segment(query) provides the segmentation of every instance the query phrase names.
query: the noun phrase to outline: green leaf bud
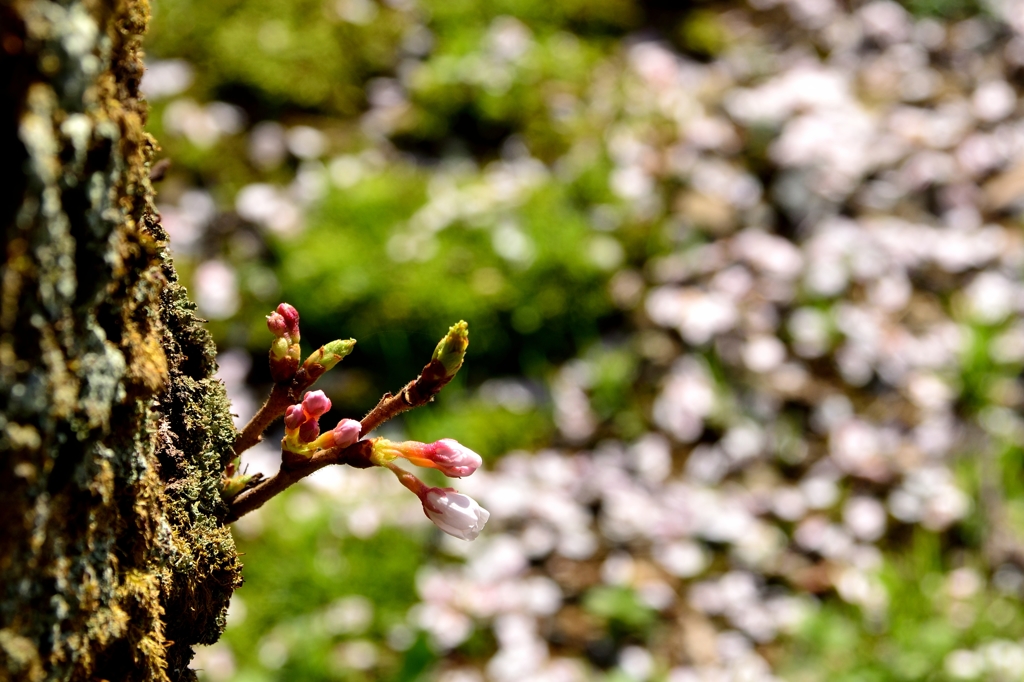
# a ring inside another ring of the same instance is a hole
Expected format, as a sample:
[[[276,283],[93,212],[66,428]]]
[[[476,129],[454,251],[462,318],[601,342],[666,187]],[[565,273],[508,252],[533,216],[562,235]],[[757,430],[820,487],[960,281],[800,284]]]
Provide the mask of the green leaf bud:
[[[319,362],[326,370],[330,370],[336,365],[345,357],[351,353],[356,343],[355,339],[349,339],[347,340],[337,340],[330,342],[321,348],[322,358]]]
[[[454,376],[461,366],[469,343],[468,338],[468,323],[461,321],[451,327],[445,337],[441,339],[434,351],[432,359],[441,362],[444,367],[448,377]]]

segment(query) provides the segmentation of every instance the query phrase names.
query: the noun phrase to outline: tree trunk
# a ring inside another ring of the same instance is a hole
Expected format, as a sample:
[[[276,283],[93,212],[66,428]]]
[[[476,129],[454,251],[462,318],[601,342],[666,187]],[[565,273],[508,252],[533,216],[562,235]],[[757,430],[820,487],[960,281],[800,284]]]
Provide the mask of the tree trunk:
[[[146,0],[1,0],[0,13],[0,156],[8,179],[0,185],[0,225],[4,231],[0,287],[0,680],[191,680],[192,644],[214,642],[222,632],[227,601],[242,579],[219,491],[220,474],[230,455],[235,435],[223,386],[213,378],[216,351],[173,271],[155,209],[148,171],[156,144],[143,129],[147,112],[137,90],[143,72],[140,39],[149,17]]]

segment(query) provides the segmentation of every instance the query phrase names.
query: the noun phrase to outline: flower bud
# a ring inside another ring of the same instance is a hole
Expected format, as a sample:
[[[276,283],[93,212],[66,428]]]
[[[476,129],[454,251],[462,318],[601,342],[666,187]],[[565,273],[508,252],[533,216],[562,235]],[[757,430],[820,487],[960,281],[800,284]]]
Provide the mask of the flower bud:
[[[302,402],[302,408],[308,418],[315,420],[331,409],[331,401],[326,396],[322,390],[306,392]]]
[[[432,462],[434,467],[442,471],[446,476],[459,478],[471,475],[482,465],[482,458],[475,452],[452,439],[442,439],[432,444],[432,450],[429,458]]]
[[[277,337],[272,343],[270,351],[271,361],[279,361],[287,358],[289,350],[289,342],[287,338],[281,337]]]
[[[336,340],[329,343],[321,348],[322,355],[318,362],[326,370],[330,370],[335,366],[345,357],[351,353],[356,343],[355,339],[349,339],[347,340]]]
[[[418,466],[437,469],[447,476],[458,478],[470,475],[482,465],[482,458],[476,453],[452,439],[444,439],[428,444],[413,441],[393,442],[384,438],[376,438],[372,444],[371,458],[376,464],[382,465],[401,457]]]
[[[299,427],[298,432],[298,438],[301,443],[311,443],[316,440],[320,433],[320,428],[316,418],[306,419]]]
[[[314,381],[338,364],[343,358],[350,354],[356,342],[354,339],[332,341],[311,354],[303,363],[303,367],[310,381]]]
[[[338,447],[346,447],[358,441],[361,434],[361,426],[360,422],[352,419],[342,419],[332,431],[334,435],[334,445]]]
[[[437,344],[431,360],[440,361],[444,367],[448,377],[454,376],[462,364],[468,344],[468,325],[465,321],[461,321],[450,328],[446,336]]]
[[[278,338],[285,338],[288,334],[288,325],[284,317],[280,313],[274,312],[266,317],[268,330]]]
[[[299,323],[299,314],[296,308],[287,303],[280,303],[276,311],[283,319],[285,323],[287,332],[293,342],[300,342]]]
[[[429,487],[414,475],[404,470],[394,463],[389,462],[382,464],[393,472],[404,486],[418,496],[421,501],[426,516],[444,532],[463,540],[473,540],[479,535],[491,515],[473,499],[450,488]]]
[[[313,444],[316,448],[325,449],[337,447],[341,448],[349,446],[358,441],[361,431],[361,426],[360,422],[350,419],[342,419],[334,429],[323,434]]]
[[[420,497],[426,516],[441,530],[459,539],[470,541],[476,539],[489,519],[490,513],[484,509],[473,499],[450,488],[436,488],[430,488]]]
[[[300,404],[294,404],[285,409],[284,422],[286,430],[296,430],[307,419]]]

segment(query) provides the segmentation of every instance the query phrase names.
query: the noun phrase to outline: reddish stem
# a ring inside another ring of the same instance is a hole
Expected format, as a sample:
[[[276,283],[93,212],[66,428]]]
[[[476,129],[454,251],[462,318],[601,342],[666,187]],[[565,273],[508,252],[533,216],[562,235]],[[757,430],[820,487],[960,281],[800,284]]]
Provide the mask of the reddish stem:
[[[246,514],[262,506],[270,499],[286,489],[296,482],[322,468],[332,464],[344,464],[358,468],[368,468],[374,465],[370,461],[372,446],[370,440],[364,440],[343,448],[334,448],[319,451],[310,457],[284,452],[280,471],[271,478],[262,480],[254,487],[240,494],[231,502],[230,509],[226,522],[231,523]]]

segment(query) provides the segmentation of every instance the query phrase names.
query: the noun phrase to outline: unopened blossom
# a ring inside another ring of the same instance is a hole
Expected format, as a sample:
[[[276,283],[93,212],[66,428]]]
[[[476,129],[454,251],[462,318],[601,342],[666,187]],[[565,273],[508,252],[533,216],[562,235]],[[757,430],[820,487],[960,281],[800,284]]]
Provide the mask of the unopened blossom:
[[[469,476],[481,466],[482,458],[475,452],[452,439],[443,439],[430,444],[413,441],[394,442],[382,438],[374,440],[373,457],[380,465],[400,457],[406,459],[418,466],[437,469],[447,476],[458,478]]]
[[[298,437],[301,442],[310,443],[317,439],[320,433],[320,427],[315,417],[307,420],[298,428]]]
[[[351,445],[357,441],[361,433],[361,423],[352,419],[342,419],[332,430],[325,433],[318,438],[313,444],[317,448],[325,449],[337,447],[341,448]]]
[[[331,402],[321,390],[307,392],[303,398],[302,405],[303,411],[308,418],[318,418],[331,409]]]
[[[286,430],[285,447],[292,452],[305,452],[312,449],[310,445],[320,437],[320,428],[317,419],[331,409],[331,402],[321,390],[306,393],[301,404],[293,405],[286,409],[284,418]]]
[[[300,404],[296,404],[288,407],[285,412],[284,421],[286,430],[291,430],[298,429],[305,420],[305,415]]]
[[[438,528],[452,536],[464,540],[474,540],[483,529],[490,516],[489,512],[481,507],[474,499],[451,488],[429,487],[414,475],[387,461],[383,466],[387,466],[399,479],[404,486],[419,497],[425,514]]]
[[[283,316],[275,311],[266,317],[269,331],[277,337],[285,337],[288,333],[288,324]]]
[[[268,328],[275,336],[285,338],[295,343],[299,342],[300,338],[299,328],[298,324],[299,320],[299,313],[294,307],[286,303],[281,303],[274,312],[267,316],[267,324]]]
[[[450,488],[431,488],[421,499],[424,511],[429,519],[442,530],[452,536],[465,540],[474,540],[483,529],[491,513],[484,509],[473,499]]]
[[[271,375],[275,382],[280,383],[288,382],[294,377],[299,365],[301,355],[298,311],[292,306],[286,303],[281,303],[275,311],[267,316],[267,325],[270,332],[276,337],[271,345],[269,356],[269,364]]]
[[[300,341],[299,320],[299,314],[296,308],[287,303],[281,303],[275,312],[282,317],[285,323],[288,335],[294,343]]]

